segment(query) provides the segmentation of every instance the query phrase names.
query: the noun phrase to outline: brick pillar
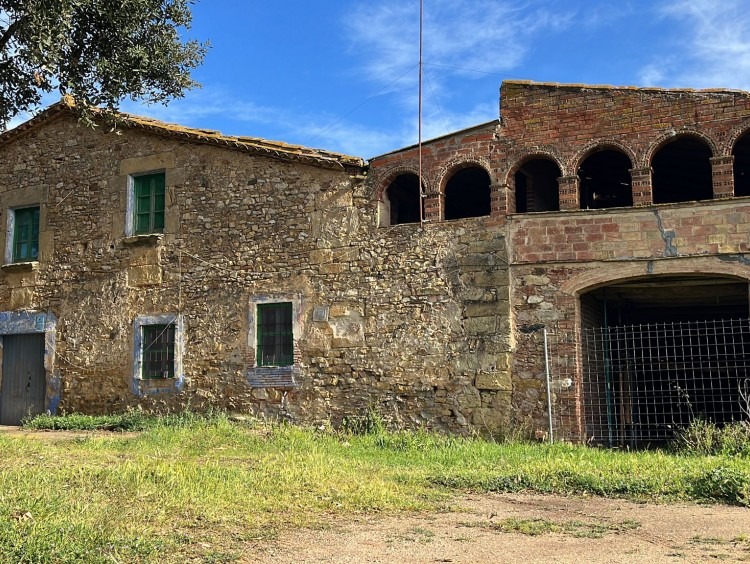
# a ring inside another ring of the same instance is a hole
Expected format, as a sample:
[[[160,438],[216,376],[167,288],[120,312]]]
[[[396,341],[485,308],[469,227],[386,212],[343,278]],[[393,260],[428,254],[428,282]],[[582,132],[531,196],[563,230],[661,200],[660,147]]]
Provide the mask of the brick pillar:
[[[439,222],[442,218],[442,212],[444,204],[444,195],[437,193],[427,194],[423,201],[424,209],[424,218],[425,222]]]
[[[569,210],[580,209],[579,190],[580,180],[578,176],[567,176],[558,178],[559,194],[559,204],[560,210]]]
[[[710,158],[712,169],[713,193],[713,198],[726,198],[734,196],[734,182],[733,169],[734,155],[728,156]]]
[[[504,216],[515,211],[515,195],[510,189],[508,184],[491,184],[490,187],[491,211],[491,216]]]
[[[641,169],[631,169],[632,192],[633,206],[645,206],[653,204],[652,175],[653,169],[649,167]]]

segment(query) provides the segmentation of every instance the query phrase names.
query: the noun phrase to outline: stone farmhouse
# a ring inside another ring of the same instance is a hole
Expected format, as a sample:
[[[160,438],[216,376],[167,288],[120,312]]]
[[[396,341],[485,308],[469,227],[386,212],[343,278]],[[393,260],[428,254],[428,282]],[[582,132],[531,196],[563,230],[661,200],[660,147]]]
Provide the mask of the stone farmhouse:
[[[553,416],[556,434],[569,439],[617,444],[661,441],[691,417],[704,415],[721,423],[748,415],[750,227],[750,94],[741,91],[627,88],[510,81],[501,86],[499,119],[423,143],[421,187],[417,145],[369,160],[256,138],[233,137],[125,115],[117,134],[79,125],[70,107],[61,102],[0,137],[0,204],[4,258],[0,276],[0,424],[15,424],[26,415],[45,411],[103,413],[140,405],[147,409],[220,408],[312,423],[357,417],[374,408],[395,425],[456,432],[503,432],[515,424],[541,433]]]

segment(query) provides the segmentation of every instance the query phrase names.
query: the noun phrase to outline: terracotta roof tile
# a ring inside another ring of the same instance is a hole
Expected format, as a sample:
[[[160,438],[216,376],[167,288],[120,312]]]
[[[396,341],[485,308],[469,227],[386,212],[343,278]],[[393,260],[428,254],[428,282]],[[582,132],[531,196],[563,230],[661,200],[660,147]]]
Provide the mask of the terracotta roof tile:
[[[143,129],[159,135],[177,138],[199,143],[219,145],[256,154],[289,161],[295,161],[328,168],[354,167],[360,168],[365,166],[365,161],[361,158],[303,146],[246,136],[230,136],[214,130],[192,128],[145,117],[118,112],[121,126]],[[40,125],[62,114],[71,112],[74,106],[73,101],[67,98],[49,107],[28,121],[13,129],[0,134],[0,145],[11,141],[23,133]]]

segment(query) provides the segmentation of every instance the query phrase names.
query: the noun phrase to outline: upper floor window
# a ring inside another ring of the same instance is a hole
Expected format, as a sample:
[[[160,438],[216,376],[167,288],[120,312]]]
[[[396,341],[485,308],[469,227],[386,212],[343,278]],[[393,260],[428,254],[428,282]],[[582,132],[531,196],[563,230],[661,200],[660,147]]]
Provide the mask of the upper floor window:
[[[161,172],[152,174],[133,176],[133,235],[163,232],[165,223],[165,174]]]
[[[560,210],[558,178],[562,175],[560,169],[556,163],[546,158],[534,158],[527,161],[519,168],[514,177],[515,191],[516,213],[547,211],[556,211]]]
[[[483,168],[474,166],[460,169],[449,179],[445,187],[445,219],[447,220],[490,215],[491,207],[491,200],[490,177]]]
[[[734,175],[734,192],[735,196],[750,196],[750,132],[743,135],[736,143],[733,148],[732,154],[734,157],[733,169]]]
[[[420,222],[420,206],[422,206],[418,175],[411,173],[399,174],[388,187],[386,193],[388,205],[389,220],[388,224],[393,225],[409,223],[416,223]]]
[[[683,136],[661,147],[654,155],[652,159],[653,177],[653,202],[657,204],[666,203],[686,202],[698,200],[708,200],[713,198],[713,190],[712,169],[710,159],[712,155],[710,147],[699,138],[691,136]]]
[[[39,243],[40,206],[26,207],[9,211],[10,230],[12,233],[12,243],[11,262],[28,262],[38,260]]]
[[[628,156],[616,150],[606,149],[591,153],[581,164],[578,170],[580,181],[580,209],[596,209],[631,206],[633,205],[630,169],[632,168],[631,162]]]

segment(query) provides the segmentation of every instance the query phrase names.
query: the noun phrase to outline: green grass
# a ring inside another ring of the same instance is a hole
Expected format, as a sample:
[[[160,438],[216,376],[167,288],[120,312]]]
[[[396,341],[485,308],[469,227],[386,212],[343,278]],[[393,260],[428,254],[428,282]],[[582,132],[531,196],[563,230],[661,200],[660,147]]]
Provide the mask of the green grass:
[[[450,503],[450,496],[461,491],[526,491],[568,494],[594,494],[644,500],[688,499],[739,504],[750,503],[750,461],[745,457],[677,455],[663,452],[622,453],[567,445],[503,444],[417,432],[389,433],[380,428],[361,434],[232,422],[220,414],[209,415],[183,414],[156,419],[134,412],[129,423],[118,428],[109,418],[103,424],[119,429],[145,429],[137,435],[97,434],[55,437],[53,432],[40,439],[0,433],[0,561],[27,562],[175,562],[193,559],[210,562],[233,562],[247,544],[272,539],[290,527],[316,526],[322,515],[346,516],[361,512],[389,512],[443,509]],[[28,422],[27,428],[89,428],[90,420],[78,415],[67,421]]]
[[[466,523],[465,526],[474,527],[480,527],[495,531],[509,533],[518,533],[531,536],[537,536],[550,533],[564,534],[579,538],[601,538],[607,534],[618,533],[639,528],[640,524],[633,521],[626,521],[615,523],[610,523],[579,521],[556,522],[545,519],[529,519],[507,518],[502,520],[474,523]]]

